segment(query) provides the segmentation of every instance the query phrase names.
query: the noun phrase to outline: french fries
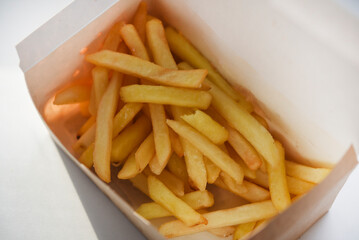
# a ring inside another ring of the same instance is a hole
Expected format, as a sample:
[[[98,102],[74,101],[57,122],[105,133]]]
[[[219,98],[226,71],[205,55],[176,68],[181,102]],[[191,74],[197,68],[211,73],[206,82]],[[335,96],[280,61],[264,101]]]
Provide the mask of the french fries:
[[[199,108],[204,109],[208,108],[211,101],[211,96],[205,91],[189,89],[185,89],[165,86],[139,85],[132,85],[121,88],[120,93],[122,101],[127,102],[166,104],[178,106]]]
[[[146,118],[143,114],[134,124],[128,127],[122,131],[120,135],[113,139],[112,144],[111,161],[116,162],[122,162],[134,149],[136,147],[144,140],[149,133],[151,129],[151,124],[147,117]]]
[[[203,217],[207,219],[208,223],[206,224],[201,224],[191,227],[187,226],[181,221],[177,220],[166,223],[160,226],[159,231],[166,237],[174,237],[186,235],[208,230],[214,228],[216,228],[241,224],[260,220],[272,217],[277,214],[277,210],[273,205],[271,201],[263,201],[263,202],[247,204],[234,208],[216,211],[208,213],[203,214]]]
[[[218,145],[222,144],[226,141],[228,140],[228,132],[225,128],[215,121],[209,116],[203,112],[199,110],[196,110],[194,114],[186,115],[181,116],[181,118],[204,135],[209,138],[212,142]]]
[[[167,120],[167,124],[178,134],[183,137],[188,141],[193,144],[197,146],[198,150],[202,152],[206,157],[218,166],[221,170],[225,172],[234,179],[238,183],[242,183],[244,175],[243,174],[243,169],[231,158],[218,147],[205,137],[189,126],[183,123],[171,120]]]
[[[112,140],[113,124],[113,120],[117,106],[119,96],[118,92],[122,82],[122,74],[114,72],[110,82],[104,94],[98,107],[96,121],[96,133],[93,156],[94,168],[96,172],[101,179],[106,182],[111,182],[111,177],[110,164]]]
[[[195,210],[204,208],[211,207],[214,203],[213,195],[209,192],[206,190],[204,191],[195,191],[184,195],[184,196],[180,198],[191,207]],[[136,211],[138,213],[142,216],[147,219],[151,219],[172,216],[172,215],[173,214],[160,205],[156,203],[152,202],[153,203],[145,203],[140,206]]]
[[[150,197],[156,202],[165,208],[174,215],[180,219],[182,224],[182,220],[185,226],[192,226],[197,225],[202,223],[207,224],[207,219],[197,212],[186,203],[182,200],[174,195],[163,183],[151,174],[148,178],[148,186]]]
[[[170,86],[193,88],[199,88],[207,74],[207,70],[172,70],[164,68],[145,60],[140,59],[140,58],[125,54],[106,50],[102,50],[102,51],[86,56],[86,60],[89,62],[99,66],[108,68],[122,73],[145,79],[149,81],[153,81],[154,83],[163,84]]]
[[[319,183],[330,173],[330,169],[326,168],[314,168],[300,164],[290,161],[285,161],[285,165],[287,173],[290,176],[298,178],[308,182],[315,183]]]
[[[310,167],[294,162],[285,160],[284,148],[272,135],[263,111],[256,107],[232,87],[211,64],[186,38],[171,27],[164,28],[164,22],[147,14],[147,5],[143,1],[137,9],[132,23],[118,22],[109,31],[100,51],[87,55],[84,60],[95,65],[92,70],[92,81],[78,83],[74,83],[57,94],[53,103],[57,105],[77,103],[82,105],[76,109],[89,118],[74,135],[78,138],[74,146],[75,153],[80,155],[79,162],[92,169],[103,182],[128,180],[138,189],[155,202],[141,204],[137,212],[148,220],[172,216],[178,219],[159,226],[159,232],[168,238],[206,231],[221,237],[226,237],[233,234],[233,240],[244,238],[261,223],[266,222],[275,215],[283,211],[327,176],[331,169]],[[238,203],[238,206],[222,209],[232,203],[223,204],[233,193],[250,204]],[[117,168],[117,178],[111,175],[111,168]],[[176,60],[187,61],[176,64]]]

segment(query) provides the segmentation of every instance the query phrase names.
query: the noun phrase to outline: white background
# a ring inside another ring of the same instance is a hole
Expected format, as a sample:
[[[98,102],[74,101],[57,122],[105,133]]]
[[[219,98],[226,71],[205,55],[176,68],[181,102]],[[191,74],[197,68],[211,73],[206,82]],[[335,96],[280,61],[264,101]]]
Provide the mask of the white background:
[[[142,235],[86,176],[59,150],[51,139],[32,102],[27,90],[22,72],[18,67],[19,61],[14,46],[71,2],[70,0],[49,0],[45,1],[37,0],[20,0],[10,1],[0,0],[0,150],[0,239],[145,239]],[[359,231],[358,227],[359,217],[359,195],[358,191],[359,175],[359,170],[356,168],[339,194],[330,211],[306,233],[301,239],[359,239]],[[359,4],[354,1],[346,0],[341,3],[353,14],[359,15]]]

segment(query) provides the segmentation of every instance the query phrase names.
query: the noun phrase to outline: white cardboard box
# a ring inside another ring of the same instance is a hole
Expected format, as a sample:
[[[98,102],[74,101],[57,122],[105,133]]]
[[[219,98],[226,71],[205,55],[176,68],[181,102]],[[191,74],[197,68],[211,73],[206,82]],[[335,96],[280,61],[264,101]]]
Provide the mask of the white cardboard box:
[[[325,21],[328,13],[334,12],[331,5],[319,5],[321,12],[315,12],[318,3],[311,5],[305,2],[290,1],[283,3],[276,1],[230,1],[220,3],[216,1],[176,1],[155,0],[149,1],[150,11],[181,31],[201,50],[233,85],[248,88],[257,98],[278,138],[284,142],[290,154],[300,160],[311,159],[313,164],[328,165],[337,164],[332,173],[320,184],[308,194],[270,222],[263,230],[254,235],[252,239],[291,239],[299,236],[328,210],[349,174],[356,164],[356,157],[352,147],[344,154],[349,145],[345,139],[349,139],[358,145],[357,125],[346,126],[353,131],[340,135],[343,129],[328,119],[329,123],[317,122],[324,116],[331,116],[323,110],[331,111],[330,106],[337,104],[333,96],[350,101],[358,87],[357,81],[359,60],[357,41],[359,37],[358,31],[354,31],[356,22],[340,12],[335,12],[341,20],[342,26],[328,27]],[[77,0],[18,45],[18,51],[28,87],[35,105],[51,131],[55,140],[70,157],[129,218],[149,239],[160,239],[159,234],[148,222],[137,216],[132,209],[140,203],[142,198],[129,184],[114,180],[109,186],[99,180],[95,174],[80,164],[71,154],[76,124],[70,124],[70,119],[80,124],[76,107],[58,108],[52,105],[50,99],[58,88],[72,80],[74,72],[79,72],[78,77],[86,76],[91,66],[83,62],[84,55],[80,54],[81,48],[88,47],[88,53],[96,50],[112,24],[121,19],[129,20],[136,8],[139,1],[91,1]],[[350,115],[338,119],[339,123],[346,122],[346,119],[358,119],[359,115],[357,110],[353,110]],[[348,94],[345,98],[335,94]],[[344,112],[340,107],[340,113]]]

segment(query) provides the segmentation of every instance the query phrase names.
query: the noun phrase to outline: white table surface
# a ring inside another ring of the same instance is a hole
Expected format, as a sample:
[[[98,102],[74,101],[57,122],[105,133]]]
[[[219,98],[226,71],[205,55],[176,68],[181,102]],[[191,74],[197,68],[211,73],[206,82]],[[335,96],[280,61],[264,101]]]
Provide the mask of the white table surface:
[[[15,49],[15,45],[71,2],[70,0],[51,0],[45,1],[37,0],[0,1],[0,27],[1,31],[0,44],[0,171],[0,239],[145,239],[143,235],[133,226],[102,192],[56,147],[33,105],[27,90],[22,72],[18,67],[18,59]],[[308,231],[300,239],[359,239],[359,193],[358,189],[359,177],[359,169],[356,168],[339,194],[330,211]],[[348,5],[354,2],[347,0]]]

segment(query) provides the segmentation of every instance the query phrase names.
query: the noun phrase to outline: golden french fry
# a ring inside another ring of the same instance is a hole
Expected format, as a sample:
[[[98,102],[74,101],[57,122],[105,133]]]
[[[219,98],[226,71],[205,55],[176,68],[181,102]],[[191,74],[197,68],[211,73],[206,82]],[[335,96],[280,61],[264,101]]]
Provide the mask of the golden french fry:
[[[91,113],[89,111],[89,101],[85,101],[85,102],[78,103],[79,110],[82,116],[86,117],[90,117],[91,115]]]
[[[77,136],[82,136],[91,126],[95,124],[96,118],[95,116],[91,116],[82,126],[78,132],[77,131]]]
[[[151,167],[151,169],[156,175],[160,174],[165,167],[171,155],[172,151],[168,127],[166,123],[166,116],[165,111],[163,105],[155,104],[149,104],[149,106],[151,117],[155,147],[158,164],[157,164],[155,169]]]
[[[177,156],[182,157],[184,155],[184,151],[178,136],[171,128],[167,128],[169,129],[169,134],[172,148],[177,155]]]
[[[118,22],[111,28],[105,40],[102,48],[103,50],[107,50],[116,51],[122,40],[120,36],[120,30],[123,26],[126,23],[122,22]]]
[[[244,180],[242,184],[244,185],[247,190],[245,193],[241,192],[242,191],[237,191],[237,188],[228,188],[228,186],[223,182],[221,178],[217,178],[217,179],[214,184],[219,187],[227,190],[237,195],[250,202],[258,202],[270,199],[270,195],[269,191],[257,185],[252,183],[245,180]]]
[[[228,126],[227,129],[229,134],[228,141],[229,143],[241,158],[248,167],[249,169],[253,170],[257,170],[262,164],[261,158],[257,152],[254,148],[239,132],[232,128]]]
[[[94,167],[95,171],[100,178],[107,183],[111,181],[111,169],[110,171],[111,163],[110,165],[112,142],[113,124],[113,120],[117,106],[118,101],[119,97],[119,90],[121,86],[122,80],[123,75],[117,72],[113,72],[111,80],[108,86],[102,97],[99,105],[97,110],[96,125],[96,135],[95,140],[93,157]]]
[[[122,162],[141,142],[147,137],[151,130],[151,124],[149,120],[145,115],[141,115],[134,124],[124,129],[117,137],[113,139],[112,145],[111,160],[113,162]]]
[[[287,175],[312,183],[319,183],[329,174],[331,170],[327,168],[314,168],[290,161],[285,161],[285,164]]]
[[[284,150],[281,144],[277,140],[275,143],[278,150],[278,154],[280,158],[276,165],[267,164],[268,177],[269,181],[269,187],[272,201],[277,210],[281,212],[291,205],[291,201],[290,194],[289,194],[287,182],[286,178],[285,163],[285,157]]]
[[[77,103],[87,101],[90,99],[90,93],[91,91],[89,86],[87,85],[74,85],[62,90],[55,95],[55,98],[53,104],[57,105],[68,104]]]
[[[129,179],[133,185],[135,187],[143,193],[149,197],[150,196],[149,194],[147,182],[147,176],[145,174],[141,173],[140,173],[134,177]]]
[[[159,180],[165,184],[176,196],[180,197],[184,196],[184,183],[181,179],[177,177],[173,174],[166,170],[164,170],[157,176],[156,176]],[[151,176],[151,171],[147,170],[149,169],[147,167],[144,171],[145,175],[149,176],[150,174]]]
[[[225,128],[215,121],[209,116],[203,112],[199,110],[196,110],[195,113],[189,115],[185,115],[181,116],[181,118],[208,138],[214,143],[218,145],[223,144],[228,138],[228,132]]]
[[[185,225],[182,221],[178,220],[168,222],[160,226],[159,230],[161,234],[167,237],[174,237],[186,235],[221,227],[230,226],[236,225],[268,218],[272,217],[277,214],[277,211],[270,200],[257,203],[252,203],[229,209],[221,210],[216,211],[203,214],[204,217],[208,220],[208,224],[201,224],[194,226],[190,227]]]
[[[120,29],[121,36],[129,49],[131,50],[132,55],[138,57],[147,61],[151,60],[150,59],[146,49],[143,43],[144,43],[141,39],[134,25],[130,24],[126,24]]]
[[[138,167],[140,172],[143,171],[155,154],[155,149],[153,133],[152,131],[147,137],[141,144],[137,150],[135,154],[135,158],[137,166]]]
[[[173,87],[162,86],[140,85],[129,85],[121,88],[120,92],[121,98],[124,102],[138,102],[147,103],[166,104],[187,107],[193,107],[203,109],[207,109],[211,101],[211,96],[207,92],[199,90],[177,88]]]
[[[135,152],[132,152],[127,159],[122,168],[119,172],[117,176],[120,179],[129,179],[135,177],[139,172],[140,174],[140,169],[136,163],[135,154]]]
[[[146,34],[146,29],[145,27],[147,19],[147,3],[143,1],[139,4],[133,19],[133,24],[135,27],[137,31],[139,36],[143,43],[145,42]]]
[[[234,233],[233,240],[239,240],[243,238],[250,233],[251,233],[254,228],[256,224],[255,220],[254,222],[250,222],[241,224],[237,226]]]
[[[204,191],[197,191],[186,194],[182,197],[181,198],[182,200],[195,210],[213,206],[214,202],[213,195],[209,192],[206,190]],[[160,205],[154,202],[150,203],[145,203],[140,206],[136,211],[138,213],[142,216],[147,219],[161,218],[162,217],[172,216],[172,213],[170,212]]]
[[[237,183],[242,183],[244,175],[243,174],[243,169],[231,158],[217,146],[209,140],[187,124],[176,121],[171,120],[167,120],[167,124],[178,134],[184,138],[192,144],[195,145],[198,150],[210,160],[218,166],[221,170],[225,172],[233,178]]]
[[[150,196],[155,202],[159,204],[165,208],[184,223],[184,226],[192,226],[203,223],[207,223],[207,219],[197,212],[186,203],[182,200],[174,195],[163,183],[151,174],[148,178],[148,187]]]
[[[214,183],[219,176],[221,171],[221,169],[206,157],[203,158],[205,164],[207,175],[207,182],[211,184]]]
[[[167,166],[169,171],[179,178],[184,182],[186,182],[188,178],[187,170],[186,169],[186,165],[183,159],[174,154],[173,153],[169,160]]]
[[[87,167],[90,168],[93,166],[93,157],[94,143],[92,143],[82,154],[79,159],[79,161]]]
[[[74,150],[78,150],[82,148],[82,149],[86,149],[93,143],[95,139],[96,130],[96,126],[94,123],[76,142],[73,147]]]
[[[184,150],[184,154],[187,171],[189,179],[189,183],[193,188],[198,189],[202,191],[206,189],[207,179],[207,175],[202,153],[197,149],[188,141],[184,138],[180,136],[180,141],[182,146]],[[175,106],[171,106],[171,111],[174,118],[178,121],[182,121],[181,116],[189,112],[191,110],[180,107]]]
[[[288,190],[290,194],[299,195],[305,194],[306,193],[312,189],[315,185],[315,184],[298,179],[294,177],[286,176],[287,183],[288,187]],[[263,171],[257,171],[256,178],[250,180],[254,183],[266,188],[269,188],[268,180],[268,176],[267,174],[262,172]]]
[[[233,235],[233,234],[235,230],[235,228],[231,226],[226,226],[228,227],[215,228],[207,230],[209,232],[216,236],[223,238],[227,237],[231,235]]]
[[[229,97],[216,86],[212,83],[208,82],[211,87],[209,91],[213,98],[211,104],[220,115],[227,120],[229,124],[246,138],[257,151],[258,153],[262,155],[269,164],[274,165],[280,160],[277,151],[273,138],[266,128],[261,125],[254,117],[232,99]]]
[[[146,33],[148,44],[153,56],[154,62],[162,66],[163,67],[171,69],[177,69],[176,63],[175,62],[170,51],[166,38],[164,29],[161,21],[157,19],[149,20],[146,24]]]
[[[93,85],[95,98],[96,106],[97,109],[102,97],[107,88],[109,82],[108,77],[108,69],[107,69],[103,67],[96,67],[92,69],[92,71]]]
[[[86,56],[86,61],[94,64],[100,66],[115,70],[126,74],[141,78],[160,84],[171,86],[183,87],[192,88],[199,88],[204,80],[207,74],[207,70],[200,69],[192,70],[175,70],[167,69],[155,64],[137,57],[121,53],[105,50],[103,50],[96,53],[91,54]]]
[[[142,103],[126,103],[116,115],[114,118],[113,123],[113,137],[116,137],[134,118],[138,112],[142,109],[143,105]]]

